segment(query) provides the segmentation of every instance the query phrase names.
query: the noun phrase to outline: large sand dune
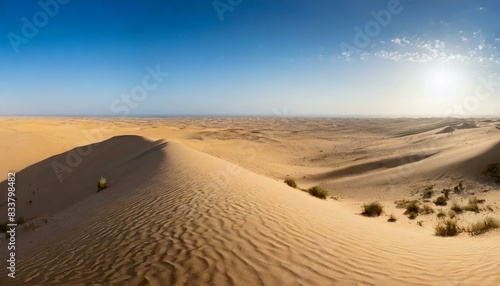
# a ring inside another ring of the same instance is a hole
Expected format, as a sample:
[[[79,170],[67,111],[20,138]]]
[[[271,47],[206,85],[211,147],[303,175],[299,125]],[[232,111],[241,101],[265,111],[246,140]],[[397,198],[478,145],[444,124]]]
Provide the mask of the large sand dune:
[[[443,172],[452,179],[462,177],[469,185],[484,184],[479,175],[482,164],[499,159],[498,134],[481,135],[479,128],[465,130],[470,141],[464,140],[464,135],[434,135],[433,129],[412,139],[424,143],[431,136],[442,136],[428,153],[414,153],[406,148],[396,153],[397,139],[380,139],[379,153],[370,152],[370,145],[364,146],[368,152],[333,161],[327,153],[323,161],[309,161],[315,166],[293,166],[293,154],[284,161],[271,162],[261,159],[262,153],[270,159],[279,159],[283,150],[272,151],[256,144],[256,154],[247,160],[249,154],[228,154],[242,144],[239,137],[231,139],[232,143],[216,143],[203,146],[199,139],[188,139],[204,130],[186,128],[157,131],[153,139],[130,135],[113,137],[98,144],[88,145],[93,149],[71,173],[65,173],[61,183],[51,167],[53,161],[63,162],[75,149],[48,158],[19,171],[19,200],[27,200],[36,191],[31,205],[20,206],[18,211],[35,219],[38,228],[33,231],[19,229],[18,276],[15,281],[6,277],[6,269],[0,271],[1,285],[331,285],[500,285],[500,257],[499,230],[476,237],[462,236],[450,238],[435,237],[430,231],[402,218],[395,224],[388,224],[385,218],[372,219],[360,216],[357,198],[365,196],[375,199],[380,196],[376,189],[389,182],[371,180],[402,167],[395,159],[417,154],[425,156],[408,164],[415,167],[410,180],[400,176],[390,182],[397,186],[408,184],[428,184],[427,176],[438,179]],[[361,181],[348,201],[320,200],[283,184],[281,180],[262,175],[278,164],[290,165],[278,171],[294,174],[307,170],[311,177],[299,180],[299,184],[335,185],[330,192],[336,194],[340,185]],[[263,129],[258,133],[281,144],[286,141],[279,134],[291,134],[287,130],[270,132]],[[308,142],[317,151],[304,154],[311,157],[329,152],[324,142]],[[96,179],[103,174],[108,179],[110,187],[96,194]],[[498,201],[498,189],[493,185],[487,185],[494,190],[487,193],[489,202]],[[376,135],[360,135],[360,144],[367,144]],[[482,142],[473,148],[456,142]],[[286,150],[303,150],[300,142]],[[194,150],[203,148],[221,158]],[[403,189],[394,198],[409,196]],[[346,154],[355,150],[339,149],[339,154]],[[50,218],[47,224],[41,223],[42,215]],[[2,246],[0,253],[4,258],[7,250]],[[496,128],[492,125],[484,128],[491,131]],[[163,137],[168,142],[156,141]],[[340,165],[333,171],[331,165]]]

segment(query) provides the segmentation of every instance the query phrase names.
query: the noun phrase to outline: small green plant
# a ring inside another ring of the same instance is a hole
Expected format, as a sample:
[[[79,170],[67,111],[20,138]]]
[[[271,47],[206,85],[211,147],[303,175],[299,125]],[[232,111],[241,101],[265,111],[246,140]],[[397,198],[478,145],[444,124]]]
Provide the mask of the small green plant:
[[[447,198],[445,196],[441,196],[439,197],[434,201],[435,205],[442,206],[446,206],[447,204]]]
[[[469,202],[469,204],[468,204],[464,206],[463,205],[463,210],[467,211],[476,212],[474,213],[479,213],[480,211],[478,206],[477,203],[473,202]]]
[[[407,200],[397,200],[394,202],[396,206],[396,208],[407,208],[408,206],[409,205],[413,203],[418,203],[418,201],[416,200],[411,200],[413,201]]]
[[[430,214],[434,213],[434,209],[428,205],[424,205],[420,208],[419,213],[424,215],[429,214]]]
[[[469,203],[483,204],[487,201],[484,199],[477,199],[476,197],[472,197],[474,198],[469,199]]]
[[[493,179],[496,183],[500,183],[500,164],[496,163],[491,163],[493,164],[488,164],[486,168],[483,172],[484,175],[489,178]]]
[[[394,214],[391,214],[388,219],[387,221],[390,222],[396,222],[397,220],[397,219]]]
[[[100,178],[97,185],[98,189],[97,192],[98,192],[106,188],[107,188],[107,183],[106,178],[102,177],[100,177]]]
[[[363,205],[362,210],[363,208],[362,215],[370,217],[376,217],[381,215],[383,211],[383,207],[380,203],[376,202],[371,202],[373,203],[365,204]]]
[[[452,219],[448,219],[450,220],[440,220],[435,227],[435,235],[438,236],[446,237],[451,236],[455,236],[459,234],[460,230],[457,224],[457,221]]]
[[[437,216],[440,220],[441,219],[447,216],[446,215],[446,214],[441,208],[437,214]]]
[[[420,207],[418,202],[416,201],[411,201],[406,207],[406,211],[403,213],[406,215],[413,213],[418,214],[420,211]]]
[[[315,187],[311,187],[308,191],[311,195],[317,197],[321,199],[326,199],[328,194],[328,192],[320,187],[318,186],[313,186]]]
[[[27,220],[24,216],[20,216],[17,220],[17,224],[20,225],[24,224],[24,222],[25,224]]]
[[[415,213],[413,212],[409,214],[408,217],[410,220],[414,220],[418,215],[418,213]]]
[[[430,199],[432,196],[434,192],[433,190],[433,186],[431,185],[429,186],[427,186],[424,190],[423,195],[423,199]]]
[[[297,185],[294,179],[286,179],[284,182],[289,186],[293,188],[297,188]]]
[[[466,230],[470,235],[475,236],[473,235],[478,235],[486,232],[490,230],[500,228],[500,223],[499,221],[495,219],[490,217],[486,217],[483,221],[481,221],[471,224]]]
[[[456,214],[460,214],[464,211],[463,210],[462,206],[461,206],[456,203],[455,203],[451,206],[451,210],[455,212]]]
[[[43,219],[42,217],[42,221],[44,224],[48,224],[48,218],[44,217]]]

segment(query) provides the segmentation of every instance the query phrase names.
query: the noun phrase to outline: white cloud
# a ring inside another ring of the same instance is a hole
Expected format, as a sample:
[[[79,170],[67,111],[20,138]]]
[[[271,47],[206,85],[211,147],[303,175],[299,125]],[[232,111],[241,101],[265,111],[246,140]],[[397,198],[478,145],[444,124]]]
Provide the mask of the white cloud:
[[[370,50],[364,51],[360,53],[348,52],[343,53],[340,58],[350,62],[357,59],[362,60],[367,60],[373,57],[398,62],[404,62],[402,61],[417,63],[438,62],[445,63],[450,62],[465,63],[496,64],[500,65],[500,54],[494,42],[500,42],[500,37],[488,43],[484,38],[480,30],[471,34],[461,31],[460,39],[462,44],[457,45],[455,42],[446,42],[442,39],[424,40],[416,35],[409,37],[397,37],[390,39],[390,42],[382,40],[371,46]]]
[[[401,39],[397,38],[393,39],[391,39],[391,42],[397,44],[397,45],[401,45]]]

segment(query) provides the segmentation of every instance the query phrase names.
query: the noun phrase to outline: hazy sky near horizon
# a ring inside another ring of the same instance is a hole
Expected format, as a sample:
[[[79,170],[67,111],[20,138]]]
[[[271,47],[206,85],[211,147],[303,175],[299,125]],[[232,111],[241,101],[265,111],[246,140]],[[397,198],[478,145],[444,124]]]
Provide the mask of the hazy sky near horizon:
[[[32,1],[0,0],[0,115],[88,115],[92,116],[189,115],[356,116],[500,116],[500,1],[419,1],[415,0],[353,1],[246,0],[144,1],[48,0]]]

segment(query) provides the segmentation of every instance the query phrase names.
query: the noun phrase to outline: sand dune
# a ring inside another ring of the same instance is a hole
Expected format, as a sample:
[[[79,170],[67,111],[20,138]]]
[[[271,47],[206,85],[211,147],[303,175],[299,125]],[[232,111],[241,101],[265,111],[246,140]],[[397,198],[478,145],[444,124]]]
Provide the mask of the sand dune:
[[[385,216],[373,219],[359,216],[360,201],[321,200],[287,186],[278,177],[266,176],[274,166],[279,176],[306,171],[308,178],[298,178],[299,184],[322,184],[333,194],[344,192],[352,199],[365,196],[371,199],[389,198],[383,203],[391,210],[388,201],[411,197],[405,192],[419,184],[455,182],[460,177],[472,191],[486,184],[480,173],[484,164],[500,160],[500,142],[490,131],[495,125],[463,130],[452,136],[439,136],[428,132],[401,138],[380,138],[378,134],[353,133],[345,120],[331,129],[348,128],[333,135],[341,139],[337,142],[294,140],[302,133],[293,133],[285,126],[268,130],[254,121],[250,129],[235,127],[227,132],[238,135],[230,140],[208,138],[197,140],[191,138],[200,129],[188,127],[188,122],[180,120],[164,128],[158,120],[155,130],[145,129],[140,133],[154,135],[152,140],[137,135],[111,136],[98,144],[84,145],[93,149],[71,173],[65,173],[63,182],[59,181],[51,166],[54,161],[64,163],[68,155],[79,151],[74,149],[47,159],[19,171],[19,200],[33,199],[32,205],[19,206],[18,211],[35,218],[38,229],[18,232],[19,275],[15,281],[6,277],[6,269],[0,270],[0,285],[337,285],[500,285],[498,230],[476,237],[462,236],[450,238],[435,237],[429,228],[420,227],[402,217],[394,224],[387,223]],[[249,148],[240,137],[256,130],[276,141],[259,144],[253,157],[238,153],[238,147]],[[97,194],[95,185],[99,176],[106,176],[111,186]],[[488,185],[493,191],[487,193],[487,201],[492,204],[498,200],[498,188]],[[382,187],[389,184],[398,188],[389,196]],[[358,146],[348,146],[352,136],[358,136]],[[127,126],[106,135],[124,134]],[[221,158],[194,150],[203,149]],[[47,224],[40,222],[41,215],[49,219]],[[1,247],[0,254],[3,258],[7,249]],[[411,173],[400,171],[411,166]],[[317,121],[319,127],[329,122]],[[314,124],[306,130],[317,130]],[[156,140],[164,137],[167,142]]]

